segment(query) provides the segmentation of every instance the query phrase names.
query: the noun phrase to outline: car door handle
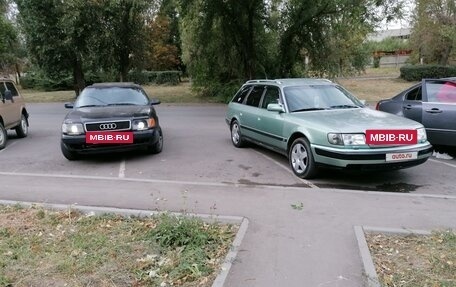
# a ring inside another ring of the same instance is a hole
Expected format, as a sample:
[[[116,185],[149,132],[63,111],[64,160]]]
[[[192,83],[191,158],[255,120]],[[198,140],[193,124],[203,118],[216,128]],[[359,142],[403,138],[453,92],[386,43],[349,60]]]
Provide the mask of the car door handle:
[[[411,105],[406,105],[402,107],[404,108],[403,109],[409,110],[413,108],[412,107]]]
[[[437,108],[433,108],[433,109],[424,110],[428,113],[442,113],[442,110],[441,110]]]

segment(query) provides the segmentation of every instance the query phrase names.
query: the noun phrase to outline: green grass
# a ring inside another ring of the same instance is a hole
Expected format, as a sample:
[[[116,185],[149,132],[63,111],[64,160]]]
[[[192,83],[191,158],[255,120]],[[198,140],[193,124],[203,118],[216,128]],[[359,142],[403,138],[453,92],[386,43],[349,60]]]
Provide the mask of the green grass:
[[[372,234],[367,234],[366,236],[380,282],[383,287],[414,287],[418,286],[445,287],[456,286],[456,233],[452,230],[435,232],[430,236],[415,235],[411,236]]]
[[[233,240],[237,227],[232,225],[207,224],[196,218],[188,218],[165,215],[148,218],[127,218],[111,214],[99,216],[89,216],[73,211],[53,211],[36,208],[26,208],[0,206],[0,286],[159,286],[163,284],[175,286],[210,286],[218,271],[219,267]]]

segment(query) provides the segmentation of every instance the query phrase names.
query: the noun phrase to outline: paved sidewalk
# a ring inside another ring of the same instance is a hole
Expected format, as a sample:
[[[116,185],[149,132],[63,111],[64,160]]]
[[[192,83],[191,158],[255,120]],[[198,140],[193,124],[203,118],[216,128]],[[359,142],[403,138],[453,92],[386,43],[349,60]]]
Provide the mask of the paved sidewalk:
[[[353,227],[358,225],[394,228],[404,227],[414,229],[456,228],[456,197],[423,196],[418,195],[302,188],[286,188],[266,186],[256,187],[170,182],[148,181],[130,181],[118,179],[53,178],[28,176],[26,180],[27,186],[17,184],[18,176],[0,175],[0,199],[65,204],[74,204],[123,208],[182,211],[223,215],[246,216],[250,222],[248,230],[226,282],[225,287],[274,286],[345,286],[349,287],[364,286],[363,271]],[[302,202],[302,210],[296,209],[290,205],[300,206]]]

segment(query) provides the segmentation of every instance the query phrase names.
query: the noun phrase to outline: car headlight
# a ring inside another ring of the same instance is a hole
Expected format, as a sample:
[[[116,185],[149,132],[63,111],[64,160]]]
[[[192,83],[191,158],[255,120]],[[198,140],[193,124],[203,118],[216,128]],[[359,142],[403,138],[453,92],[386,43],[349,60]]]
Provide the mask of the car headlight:
[[[333,133],[329,133],[328,135],[328,139],[329,143],[336,145],[345,145],[349,146],[356,145],[364,145],[366,144],[365,139],[365,135],[363,134],[349,134]]]
[[[133,120],[132,125],[132,129],[135,130],[141,131],[142,130],[146,130],[155,127],[155,122],[154,118],[149,118],[151,119],[145,119]]]
[[[82,124],[80,123],[63,123],[62,126],[62,132],[63,134],[74,135],[79,135],[84,134],[84,129]]]
[[[417,134],[418,142],[421,143],[422,143],[427,141],[427,136],[425,128],[420,128],[418,129],[417,130]]]

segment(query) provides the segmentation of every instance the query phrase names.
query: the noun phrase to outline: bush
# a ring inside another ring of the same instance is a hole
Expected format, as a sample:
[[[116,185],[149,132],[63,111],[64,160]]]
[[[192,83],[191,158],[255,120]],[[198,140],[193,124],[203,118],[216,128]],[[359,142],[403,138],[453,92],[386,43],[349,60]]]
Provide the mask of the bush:
[[[20,83],[23,89],[36,89],[40,90],[49,91],[66,90],[73,89],[73,80],[71,76],[65,75],[61,75],[57,78],[51,78],[47,76],[40,72],[30,72],[20,78]]]
[[[408,81],[420,81],[424,78],[439,78],[452,77],[456,76],[456,66],[451,66],[429,65],[408,65],[400,68],[400,73],[401,73],[400,77]]]
[[[196,93],[203,97],[215,98],[221,102],[228,103],[232,99],[243,83],[244,82],[234,80],[228,83],[219,83],[217,82],[207,83],[204,85],[194,85],[193,89],[194,89]]]
[[[181,73],[180,71],[136,71],[138,70],[129,72],[128,76],[128,80],[140,84],[147,84],[151,83],[156,84],[163,84],[176,85],[180,83],[180,79]]]

